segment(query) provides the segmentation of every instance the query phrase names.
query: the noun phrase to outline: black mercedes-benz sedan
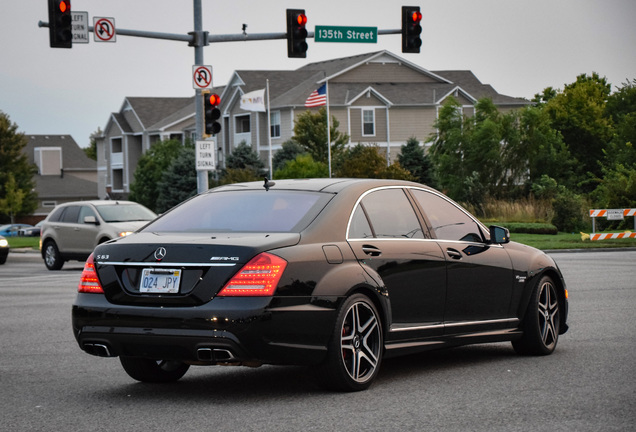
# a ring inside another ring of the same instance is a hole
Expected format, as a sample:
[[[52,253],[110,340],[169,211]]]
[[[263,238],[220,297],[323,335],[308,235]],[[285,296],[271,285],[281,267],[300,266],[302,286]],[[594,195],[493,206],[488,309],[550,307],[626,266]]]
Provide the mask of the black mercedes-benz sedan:
[[[383,357],[466,344],[510,341],[517,352],[528,355],[549,355],[567,328],[568,297],[565,282],[555,262],[541,251],[509,241],[508,230],[494,225],[488,228],[440,192],[419,184],[394,180],[316,179],[254,182],[216,187],[180,204],[130,236],[98,245],[86,263],[72,310],[73,332],[82,350],[95,356],[118,357],[129,376],[144,382],[165,382],[180,379],[191,365],[239,365],[286,364],[315,366],[333,389],[353,391],[366,389],[376,377]]]

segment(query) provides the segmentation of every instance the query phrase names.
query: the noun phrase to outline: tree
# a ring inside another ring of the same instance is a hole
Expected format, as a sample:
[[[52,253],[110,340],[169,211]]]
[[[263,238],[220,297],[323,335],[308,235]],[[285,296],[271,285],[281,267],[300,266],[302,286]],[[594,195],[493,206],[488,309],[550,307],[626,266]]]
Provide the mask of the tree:
[[[545,175],[556,180],[560,184],[572,188],[576,187],[571,173],[575,168],[575,163],[562,138],[561,134],[553,128],[548,114],[540,107],[529,106],[521,110],[518,115],[520,134],[520,142],[516,150],[508,155],[511,161],[525,162],[523,165],[516,165],[512,162],[503,164],[510,169],[518,169],[517,175],[520,179],[524,172],[527,174],[527,184],[532,185]]]
[[[231,154],[227,156],[226,163],[226,168],[236,170],[247,170],[253,172],[254,176],[258,178],[265,176],[267,172],[263,163],[256,152],[243,140],[232,152]]]
[[[380,153],[380,149],[376,146],[365,146],[361,144],[356,145],[341,152],[335,162],[334,171],[335,176],[339,177],[356,178],[387,178],[409,180],[415,179],[410,172],[400,166],[399,162],[394,162],[391,166],[387,167],[386,160]]]
[[[578,76],[576,82],[565,86],[564,90],[546,103],[544,108],[551,118],[552,126],[560,132],[569,151],[577,163],[575,173],[582,191],[589,192],[591,187],[583,185],[584,181],[589,178],[588,173],[596,177],[601,176],[601,168],[599,162],[603,156],[603,150],[612,137],[612,120],[605,115],[606,105],[611,89],[605,78],[601,78],[596,72],[590,76],[583,74]]]
[[[186,147],[181,147],[177,156],[170,164],[163,175],[157,186],[158,192],[156,207],[158,213],[164,212],[185,200],[197,194],[197,176],[195,168],[195,151],[193,147],[188,146]]]
[[[295,160],[286,162],[283,168],[276,170],[274,176],[275,179],[286,179],[309,178],[325,178],[329,176],[327,163],[314,161],[310,154],[304,153],[296,156]]]
[[[420,146],[419,141],[414,136],[408,139],[406,144],[401,147],[401,151],[398,157],[398,161],[403,168],[409,171],[418,182],[426,184],[431,184],[432,182],[430,171],[430,158],[425,153],[424,149]]]
[[[312,157],[314,161],[328,163],[327,138],[327,115],[326,110],[323,106],[318,112],[313,112],[308,110],[298,116],[295,122],[293,139],[305,149]],[[342,152],[349,140],[349,136],[338,131],[339,123],[333,115],[330,124],[331,154],[332,160],[336,158],[339,153]]]
[[[597,179],[598,184],[592,195],[594,205],[600,208],[632,208],[636,206],[636,79],[631,82],[627,82],[607,99],[606,113],[612,120],[615,126],[613,138],[604,150],[604,156],[601,164],[602,176]]]
[[[35,191],[35,183],[33,177],[37,172],[36,166],[30,164],[24,150],[27,144],[27,140],[23,133],[17,133],[17,125],[11,122],[9,116],[0,111],[0,200],[4,200],[6,207],[0,210],[0,219],[4,222],[17,216],[31,214],[37,207],[37,195]],[[20,197],[21,204],[17,206],[16,197]]]
[[[103,134],[100,127],[98,127],[98,129],[90,135],[90,141],[89,146],[83,149],[85,153],[89,158],[93,160],[97,160],[97,150],[96,139]]]
[[[18,189],[15,179],[12,173],[9,173],[7,182],[4,189],[6,192],[5,198],[0,199],[0,212],[8,214],[10,218],[10,223],[15,223],[15,215],[22,210],[25,195],[25,191]]]
[[[145,154],[141,156],[134,174],[134,180],[130,187],[130,191],[129,199],[137,202],[157,212],[159,211],[157,207],[157,201],[159,193],[158,185],[164,174],[174,159],[178,156],[182,146],[181,142],[177,140],[166,140],[154,144]]]
[[[281,149],[276,152],[273,157],[272,162],[274,172],[275,172],[283,168],[288,161],[295,161],[298,155],[307,153],[304,148],[293,140],[288,140],[282,144]]]

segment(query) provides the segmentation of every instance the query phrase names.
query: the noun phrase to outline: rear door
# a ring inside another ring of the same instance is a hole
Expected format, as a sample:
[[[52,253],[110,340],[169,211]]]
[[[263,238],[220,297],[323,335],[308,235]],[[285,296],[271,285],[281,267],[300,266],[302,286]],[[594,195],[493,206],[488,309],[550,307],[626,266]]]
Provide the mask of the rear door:
[[[443,314],[445,298],[446,273],[444,256],[436,242],[428,238],[428,231],[423,229],[408,197],[402,188],[386,188],[373,191],[363,196],[357,205],[352,216],[348,233],[348,241],[360,263],[366,268],[371,276],[380,278],[378,283],[385,286],[388,290],[392,316],[391,332],[388,338],[392,340],[417,338],[440,335],[443,331]]]
[[[444,317],[447,333],[455,333],[505,327],[512,294],[513,278],[512,263],[506,251],[499,245],[486,244],[482,230],[477,222],[460,208],[442,196],[429,191],[414,189],[410,191],[425,213],[433,235],[443,251],[447,264],[447,292]]]

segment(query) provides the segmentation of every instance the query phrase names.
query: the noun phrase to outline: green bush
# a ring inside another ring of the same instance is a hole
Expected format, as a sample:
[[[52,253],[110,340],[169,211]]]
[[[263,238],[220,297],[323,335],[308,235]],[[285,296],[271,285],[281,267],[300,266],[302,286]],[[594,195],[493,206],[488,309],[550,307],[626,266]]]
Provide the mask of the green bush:
[[[551,222],[562,232],[576,232],[585,228],[587,224],[584,220],[585,210],[585,200],[580,196],[570,192],[565,191],[557,194],[552,203],[554,214]]]
[[[505,227],[512,233],[535,234],[545,234],[554,235],[558,234],[558,230],[556,226],[546,223],[519,223],[509,222],[507,223],[502,223],[497,225]]]

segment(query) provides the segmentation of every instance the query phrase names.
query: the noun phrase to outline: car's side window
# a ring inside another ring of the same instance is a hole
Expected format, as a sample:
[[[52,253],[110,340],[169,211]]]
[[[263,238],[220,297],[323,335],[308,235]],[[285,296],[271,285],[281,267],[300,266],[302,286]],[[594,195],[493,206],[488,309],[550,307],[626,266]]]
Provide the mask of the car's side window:
[[[96,217],[95,213],[90,207],[86,206],[81,206],[79,214],[79,223],[84,223],[84,218],[88,216],[91,216]]]
[[[56,209],[55,209],[49,217],[48,220],[50,222],[56,222],[60,221],[63,213],[64,213],[65,207],[60,207]]]
[[[61,221],[61,222],[70,223],[77,223],[78,221],[78,217],[80,209],[80,206],[67,206],[66,210],[62,216]]]
[[[350,226],[349,231],[349,238],[369,238],[374,236],[366,215],[365,215],[361,205],[358,205],[352,217]]]
[[[350,238],[361,238],[370,237],[371,232],[375,238],[425,238],[413,208],[403,190],[394,188],[375,191],[364,197],[356,209],[351,223]],[[365,226],[363,220],[365,211],[369,219]]]
[[[412,190],[412,193],[424,211],[431,225],[432,230],[438,239],[477,242],[483,242],[479,227],[476,222],[465,213],[453,204],[445,199],[432,193],[420,190]]]

